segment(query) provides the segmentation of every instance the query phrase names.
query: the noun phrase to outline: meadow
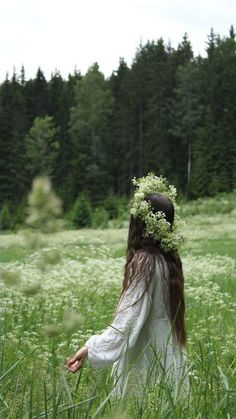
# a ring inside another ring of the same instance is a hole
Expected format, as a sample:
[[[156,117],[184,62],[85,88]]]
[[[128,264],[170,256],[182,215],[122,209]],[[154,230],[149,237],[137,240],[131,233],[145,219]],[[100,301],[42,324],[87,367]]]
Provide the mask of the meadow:
[[[127,234],[127,228],[96,230],[69,230],[56,233],[35,235],[28,231],[1,235],[1,358],[0,395],[1,418],[111,418],[115,419],[142,418],[228,418],[236,418],[236,331],[235,327],[236,309],[236,237],[235,208],[227,207],[227,196],[224,205],[215,204],[217,211],[204,211],[211,204],[203,199],[203,210],[188,204],[183,212],[188,238],[181,251],[185,277],[186,317],[188,336],[188,360],[190,391],[188,399],[183,401],[175,394],[170,393],[164,385],[147,391],[142,398],[136,399],[127,397],[121,402],[111,400],[112,383],[109,375],[110,369],[94,370],[86,363],[81,371],[74,375],[68,373],[65,367],[65,360],[82,346],[90,335],[101,332],[111,321],[119,298],[122,280]]]

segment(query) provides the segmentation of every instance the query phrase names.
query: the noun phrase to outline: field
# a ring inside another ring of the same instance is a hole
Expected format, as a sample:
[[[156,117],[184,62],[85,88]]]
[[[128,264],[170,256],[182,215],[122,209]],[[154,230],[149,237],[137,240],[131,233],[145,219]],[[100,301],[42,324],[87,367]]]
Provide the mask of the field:
[[[190,209],[185,213],[186,229],[189,239],[181,250],[185,276],[186,316],[188,335],[188,360],[190,383],[190,396],[184,403],[174,394],[170,394],[164,386],[143,394],[143,399],[124,399],[123,403],[112,402],[109,396],[112,386],[108,370],[92,370],[87,362],[81,372],[74,375],[68,373],[64,366],[66,358],[80,348],[91,334],[98,333],[108,325],[112,318],[119,296],[122,279],[127,233],[127,228],[117,229],[67,231],[35,237],[28,233],[6,234],[1,236],[2,283],[1,288],[1,396],[1,418],[124,418],[229,418],[236,418],[236,331],[235,327],[236,309],[236,235],[235,210],[231,210],[226,214],[203,214],[200,210],[195,215]]]

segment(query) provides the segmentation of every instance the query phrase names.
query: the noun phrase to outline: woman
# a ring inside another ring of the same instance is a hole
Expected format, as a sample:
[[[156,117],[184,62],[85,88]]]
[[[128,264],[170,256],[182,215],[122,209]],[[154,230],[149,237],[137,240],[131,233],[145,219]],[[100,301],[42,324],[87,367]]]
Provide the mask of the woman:
[[[180,230],[180,222],[175,215],[175,202],[176,192],[175,188],[167,183],[166,179],[150,174],[133,182],[137,188],[130,205],[130,220],[124,280],[120,299],[113,322],[102,334],[91,336],[86,343],[84,347],[79,350],[74,357],[67,360],[67,369],[73,373],[79,370],[87,357],[92,367],[101,368],[113,364],[112,372],[114,379],[114,394],[120,396],[126,392],[127,386],[136,393],[148,384],[153,384],[164,380],[172,385],[188,384],[186,373],[186,338],[185,323],[184,280],[181,261],[178,255],[178,248],[183,239]]]

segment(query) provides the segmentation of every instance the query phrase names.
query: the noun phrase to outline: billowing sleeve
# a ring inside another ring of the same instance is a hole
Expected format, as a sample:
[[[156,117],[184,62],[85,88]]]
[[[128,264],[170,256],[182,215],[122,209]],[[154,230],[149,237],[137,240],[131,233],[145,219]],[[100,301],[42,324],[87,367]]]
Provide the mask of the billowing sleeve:
[[[123,295],[118,305],[115,317],[111,325],[106,328],[102,334],[98,335],[94,335],[89,338],[85,344],[88,348],[88,358],[90,365],[94,368],[101,368],[112,364],[120,358],[125,353],[128,348],[132,348],[135,344],[146,319],[149,313],[152,301],[153,282],[150,276],[152,275],[149,262],[146,255],[141,252],[134,256],[132,263],[132,279],[128,288]],[[143,269],[146,264],[147,269]]]

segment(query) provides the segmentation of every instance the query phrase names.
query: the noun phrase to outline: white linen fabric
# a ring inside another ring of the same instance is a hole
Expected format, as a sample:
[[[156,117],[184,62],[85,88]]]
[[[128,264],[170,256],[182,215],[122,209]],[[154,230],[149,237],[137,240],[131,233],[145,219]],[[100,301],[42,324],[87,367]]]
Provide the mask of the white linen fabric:
[[[102,368],[113,364],[112,373],[114,380],[114,389],[113,394],[120,397],[126,393],[128,387],[129,391],[139,392],[142,386],[152,382],[156,383],[165,377],[174,385],[181,383],[188,387],[188,380],[186,372],[186,351],[178,345],[176,338],[171,326],[169,304],[168,281],[168,268],[163,256],[155,256],[155,268],[148,288],[146,291],[147,279],[140,268],[146,252],[136,252],[134,257],[135,273],[133,280],[119,302],[114,320],[100,335],[92,335],[85,344],[88,348],[88,359],[92,368]]]

